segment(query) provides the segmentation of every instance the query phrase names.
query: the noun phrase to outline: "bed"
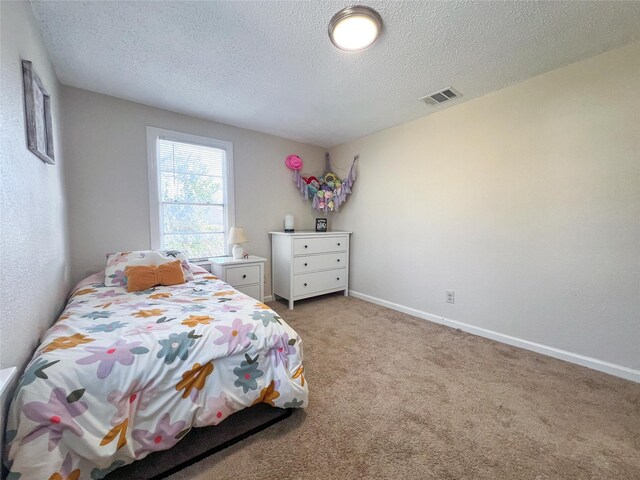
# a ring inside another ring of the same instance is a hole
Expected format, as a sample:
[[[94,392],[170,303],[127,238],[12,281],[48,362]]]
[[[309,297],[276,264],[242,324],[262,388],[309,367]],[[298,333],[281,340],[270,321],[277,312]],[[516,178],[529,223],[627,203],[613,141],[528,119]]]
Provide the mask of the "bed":
[[[193,279],[180,285],[155,287],[145,291],[129,293],[125,286],[105,286],[105,273],[95,274],[80,282],[71,295],[64,311],[54,326],[48,330],[20,380],[7,418],[4,463],[10,471],[9,480],[24,479],[100,479],[120,467],[156,451],[171,448],[192,428],[217,424],[233,413],[261,402],[283,408],[306,408],[308,392],[302,359],[302,343],[298,334],[267,306],[239,292],[206,271],[193,266]]]

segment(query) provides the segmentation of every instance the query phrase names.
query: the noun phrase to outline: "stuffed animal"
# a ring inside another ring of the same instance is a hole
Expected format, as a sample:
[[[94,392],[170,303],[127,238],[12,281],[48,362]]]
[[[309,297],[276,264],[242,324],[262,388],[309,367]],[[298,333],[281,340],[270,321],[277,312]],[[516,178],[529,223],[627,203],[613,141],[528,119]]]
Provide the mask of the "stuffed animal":
[[[332,172],[329,172],[324,175],[324,183],[333,189],[338,178],[336,174]]]
[[[355,156],[348,175],[345,179],[340,179],[332,170],[328,154],[326,154],[326,165],[324,175],[317,177],[311,176],[307,177],[303,177],[300,170],[302,169],[303,165],[302,159],[296,155],[289,155],[285,161],[286,166],[294,171],[294,181],[305,199],[312,199],[312,204],[314,209],[323,210],[324,212],[338,210],[342,203],[346,200],[347,194],[350,194],[356,177],[356,173],[355,166],[359,156]]]
[[[307,187],[310,198],[311,197],[315,196],[320,188],[320,184],[317,178],[313,176],[311,176],[306,180],[307,184]]]

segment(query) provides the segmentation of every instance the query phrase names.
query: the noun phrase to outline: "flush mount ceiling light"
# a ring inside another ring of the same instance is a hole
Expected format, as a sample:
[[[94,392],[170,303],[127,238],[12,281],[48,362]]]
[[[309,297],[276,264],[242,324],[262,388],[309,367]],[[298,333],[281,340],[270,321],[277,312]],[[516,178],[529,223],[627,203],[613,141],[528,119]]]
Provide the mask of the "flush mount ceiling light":
[[[383,24],[381,16],[374,9],[364,6],[353,6],[343,9],[334,15],[329,24],[328,32],[332,43],[339,49],[352,52],[364,50],[373,44],[379,36],[382,30]]]

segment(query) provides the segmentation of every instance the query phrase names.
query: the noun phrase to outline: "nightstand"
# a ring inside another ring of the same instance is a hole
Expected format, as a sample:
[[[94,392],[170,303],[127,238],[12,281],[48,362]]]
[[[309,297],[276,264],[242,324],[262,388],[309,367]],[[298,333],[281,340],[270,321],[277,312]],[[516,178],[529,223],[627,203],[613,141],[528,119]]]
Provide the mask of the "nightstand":
[[[211,258],[211,273],[232,286],[236,289],[262,302],[264,301],[264,268],[266,259],[258,256],[251,255],[246,259],[241,259],[237,260],[230,257],[219,257]]]

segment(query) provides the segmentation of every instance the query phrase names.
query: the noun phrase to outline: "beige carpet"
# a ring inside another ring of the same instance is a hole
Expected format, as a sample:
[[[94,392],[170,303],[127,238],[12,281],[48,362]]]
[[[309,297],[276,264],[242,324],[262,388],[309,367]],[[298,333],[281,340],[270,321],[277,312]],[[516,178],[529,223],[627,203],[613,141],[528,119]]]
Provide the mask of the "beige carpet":
[[[305,368],[310,387],[310,405],[306,412],[300,411],[284,421],[173,476],[170,480],[273,479],[580,479],[640,479],[640,385],[537,354],[477,337],[351,298],[336,295],[300,302],[291,313],[283,303],[270,303],[301,335],[304,342]]]

